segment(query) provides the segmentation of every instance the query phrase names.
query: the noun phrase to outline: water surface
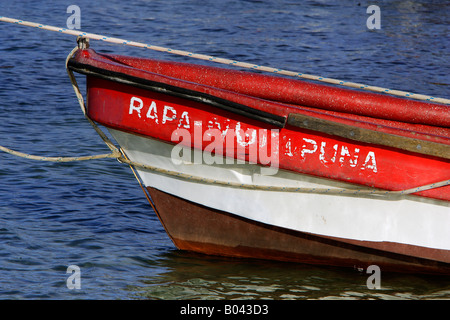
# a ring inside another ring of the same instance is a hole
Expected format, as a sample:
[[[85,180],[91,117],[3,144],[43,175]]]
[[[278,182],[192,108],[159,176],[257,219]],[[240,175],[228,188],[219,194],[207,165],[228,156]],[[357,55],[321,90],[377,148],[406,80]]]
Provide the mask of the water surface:
[[[114,160],[105,160],[60,164],[37,162],[0,153],[0,299],[365,299],[450,299],[450,278],[382,273],[381,290],[368,290],[366,283],[368,275],[363,272],[286,263],[218,258],[177,251],[148,204],[130,169]],[[380,31],[366,28],[367,8],[373,2],[361,1],[116,1],[0,1],[0,15],[64,27],[68,16],[66,7],[74,3],[81,8],[81,27],[84,31],[301,72],[396,89],[449,98],[449,1],[379,1],[382,21]],[[66,56],[76,44],[74,37],[0,22],[0,144],[27,153],[51,156],[72,156],[105,153],[109,151],[81,113],[64,66]],[[140,49],[92,41],[91,45],[96,51],[183,61],[187,58]],[[66,285],[68,265],[78,265],[81,270],[81,289],[69,290]],[[79,76],[79,86],[84,87],[84,80]]]

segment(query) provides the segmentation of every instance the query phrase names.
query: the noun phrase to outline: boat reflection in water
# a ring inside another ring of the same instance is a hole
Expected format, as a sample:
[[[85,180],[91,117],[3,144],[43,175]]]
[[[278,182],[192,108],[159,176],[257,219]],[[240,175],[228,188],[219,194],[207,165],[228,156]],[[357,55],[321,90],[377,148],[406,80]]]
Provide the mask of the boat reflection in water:
[[[381,288],[374,290],[369,289],[367,285],[369,275],[365,272],[360,272],[338,268],[272,261],[265,260],[243,259],[209,256],[183,251],[170,251],[162,255],[162,260],[145,262],[138,261],[143,268],[161,265],[161,273],[156,276],[142,277],[138,285],[127,287],[132,297],[147,299],[176,300],[239,300],[277,300],[334,299],[365,300],[369,299],[384,300],[448,299],[450,295],[450,280],[446,277],[439,276],[386,273],[382,272],[381,281]]]

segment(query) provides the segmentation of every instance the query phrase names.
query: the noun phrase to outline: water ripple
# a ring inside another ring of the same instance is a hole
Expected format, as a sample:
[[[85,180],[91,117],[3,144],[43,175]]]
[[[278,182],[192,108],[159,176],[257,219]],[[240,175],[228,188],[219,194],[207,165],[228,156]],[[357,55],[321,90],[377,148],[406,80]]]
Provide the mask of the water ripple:
[[[450,280],[406,275],[383,275],[381,291],[367,290],[366,275],[351,271],[287,264],[220,259],[177,252],[149,205],[128,167],[111,160],[60,164],[38,163],[0,153],[0,299],[316,299],[450,299]],[[91,32],[286,69],[444,97],[450,97],[449,74],[448,28],[449,12],[441,9],[447,3],[443,0],[391,1],[382,3],[382,30],[367,31],[365,4],[356,2],[292,1],[165,1],[159,0],[97,1],[95,7],[88,0],[76,0],[82,11],[82,29]],[[74,38],[0,22],[0,144],[30,154],[71,156],[104,153],[109,151],[82,115],[64,67],[65,57],[76,44]],[[25,1],[1,1],[1,15],[61,26],[65,26],[67,3]],[[93,41],[93,48],[99,51],[184,61],[188,58]],[[66,285],[67,266],[77,264],[82,271],[82,290],[69,290]],[[79,85],[84,91],[86,81],[79,76]]]

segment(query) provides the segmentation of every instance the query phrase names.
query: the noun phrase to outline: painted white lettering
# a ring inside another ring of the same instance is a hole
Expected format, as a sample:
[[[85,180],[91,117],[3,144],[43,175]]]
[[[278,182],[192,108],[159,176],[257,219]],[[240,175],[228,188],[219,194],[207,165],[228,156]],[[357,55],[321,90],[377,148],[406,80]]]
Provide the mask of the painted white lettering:
[[[340,164],[342,165],[344,164],[344,160],[346,156],[349,157],[350,155],[348,148],[349,147],[343,146],[341,148],[341,154],[340,152],[341,157],[339,159]]]
[[[291,139],[289,139],[286,144],[286,146],[285,155],[291,157],[293,156],[292,149],[292,144]]]
[[[221,130],[221,126],[220,121],[219,123],[215,117],[214,119],[213,117],[214,121],[213,120],[209,120],[208,123],[208,129],[216,129]]]
[[[325,158],[325,150],[326,142],[324,142],[322,141],[321,143],[319,156],[319,160],[324,164],[328,163],[327,159],[326,161]]]
[[[332,162],[334,163],[336,160],[337,152],[338,148],[338,144],[336,144],[333,146],[334,152],[334,154],[332,158],[331,159]]]
[[[377,171],[377,166],[375,157],[375,153],[372,151],[370,151],[367,155],[364,163],[361,169],[363,170],[367,168],[367,169],[371,169],[375,174]]]
[[[162,122],[162,124],[164,124],[168,121],[172,121],[176,119],[177,112],[176,111],[173,107],[165,105],[164,108]],[[170,117],[169,114],[169,113],[171,113]]]
[[[147,112],[146,117],[151,119],[155,120],[155,123],[158,124],[158,119],[156,103],[157,102],[153,101],[152,102]]]
[[[359,150],[359,148],[355,148],[355,150],[354,154],[353,159],[350,159],[350,166],[352,167],[356,167],[358,161],[359,155],[360,148]]]
[[[305,156],[305,154],[311,154],[317,151],[318,147],[317,148],[317,143],[316,141],[311,139],[303,138],[303,140],[307,143],[311,145],[309,150],[308,148],[307,150],[307,146],[306,144],[302,145],[301,157],[304,158]]]
[[[130,115],[133,114],[133,111],[137,111],[139,118],[141,118],[141,113],[140,115],[141,110],[143,107],[143,103],[142,99],[136,97],[132,97],[130,101],[129,112]],[[137,106],[135,102],[137,102],[138,105]]]
[[[190,127],[190,122],[189,118],[188,113],[187,111],[183,111],[181,115],[178,126],[179,128],[182,125],[184,128],[189,129]]]

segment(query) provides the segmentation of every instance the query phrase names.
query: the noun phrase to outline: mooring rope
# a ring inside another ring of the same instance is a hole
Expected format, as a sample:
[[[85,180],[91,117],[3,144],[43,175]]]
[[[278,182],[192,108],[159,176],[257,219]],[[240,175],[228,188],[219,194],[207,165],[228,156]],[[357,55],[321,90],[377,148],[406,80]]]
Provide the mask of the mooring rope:
[[[73,72],[67,66],[69,60],[78,49],[83,45],[83,41],[79,41],[79,46],[75,47],[69,54],[66,59],[66,69],[81,109],[86,118],[111,151],[111,153],[90,156],[70,157],[56,157],[38,156],[24,153],[0,146],[0,150],[11,154],[17,156],[32,160],[58,162],[65,162],[89,160],[108,158],[115,158],[120,162],[127,164],[131,167],[134,173],[133,167],[135,167],[165,175],[171,176],[175,178],[198,183],[226,186],[227,187],[254,190],[320,194],[337,195],[386,196],[391,196],[406,195],[450,185],[450,179],[405,190],[397,191],[383,190],[371,188],[364,189],[324,188],[286,187],[249,184],[224,181],[196,176],[145,164],[129,160],[125,153],[117,148],[114,144],[92,120],[87,116],[85,103]],[[56,29],[50,31],[57,31],[74,35],[83,38],[90,38],[95,39],[90,34],[75,32],[71,30],[63,29],[61,31],[55,27],[39,25],[37,27],[44,29],[47,27]],[[14,19],[0,17],[0,21],[12,22],[25,25],[34,24],[30,22],[26,22],[19,20],[17,22],[4,20],[16,20]],[[122,39],[110,38],[118,40]],[[102,37],[104,36],[92,35]]]
[[[22,20],[0,16],[0,21],[56,32],[111,43],[143,48],[182,56],[185,56],[197,59],[210,61],[223,64],[255,70],[312,80],[348,87],[393,95],[419,100],[429,101],[435,103],[450,104],[450,99],[434,97],[426,95],[397,90],[351,82],[330,78],[318,76],[276,68],[243,62],[201,54],[159,46],[133,41],[75,30],[46,25]]]
[[[108,154],[101,154],[88,156],[66,157],[59,156],[57,157],[41,156],[33,155],[21,152],[2,146],[0,146],[0,150],[13,155],[24,158],[34,160],[40,161],[55,162],[72,162],[79,161],[94,160],[108,158],[118,158],[122,156],[121,152],[119,150],[91,119],[87,117],[86,110],[83,97],[80,91],[77,83],[72,71],[67,68],[68,61],[79,48],[75,47],[69,54],[66,59],[66,68],[74,90],[83,113],[89,122],[102,139],[112,152]]]
[[[75,77],[72,71],[68,67],[68,61],[79,48],[78,46],[71,51],[67,57],[65,62],[66,70],[69,76],[73,88],[77,97],[78,102],[85,117],[108,147],[112,151],[111,156],[115,155],[116,157],[121,156],[121,152],[107,136],[103,132],[96,124],[96,123],[87,116],[85,103],[84,102],[83,96],[79,88]],[[79,45],[83,44],[79,40]]]
[[[117,158],[118,154],[114,153],[94,155],[92,156],[88,156],[66,157],[56,157],[40,156],[24,153],[14,150],[8,148],[0,145],[0,150],[9,154],[28,159],[40,161],[57,162],[72,162],[79,161],[94,160],[108,158]]]

